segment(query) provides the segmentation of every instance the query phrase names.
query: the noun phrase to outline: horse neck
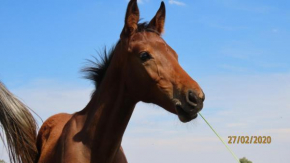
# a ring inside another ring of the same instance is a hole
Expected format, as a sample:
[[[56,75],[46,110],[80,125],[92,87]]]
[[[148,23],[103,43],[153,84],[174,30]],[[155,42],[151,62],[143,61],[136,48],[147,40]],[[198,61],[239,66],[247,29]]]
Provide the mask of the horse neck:
[[[97,91],[93,96],[89,104],[84,110],[86,113],[86,121],[84,125],[85,132],[87,136],[85,139],[91,148],[91,157],[92,161],[103,162],[111,162],[115,154],[119,150],[123,135],[134,109],[136,102],[132,100],[126,91],[124,81],[124,74],[118,69],[110,66],[106,75]]]

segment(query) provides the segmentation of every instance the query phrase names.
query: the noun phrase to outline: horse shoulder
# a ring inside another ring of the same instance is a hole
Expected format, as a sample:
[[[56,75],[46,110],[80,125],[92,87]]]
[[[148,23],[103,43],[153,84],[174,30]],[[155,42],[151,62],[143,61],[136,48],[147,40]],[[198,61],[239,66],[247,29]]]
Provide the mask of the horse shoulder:
[[[40,161],[43,160],[47,160],[50,155],[53,155],[54,150],[55,151],[57,143],[62,133],[63,129],[63,128],[66,124],[71,118],[72,116],[71,114],[61,113],[52,116],[45,121],[41,127],[38,133],[37,140],[37,147],[40,155],[39,162],[48,162],[46,161]]]

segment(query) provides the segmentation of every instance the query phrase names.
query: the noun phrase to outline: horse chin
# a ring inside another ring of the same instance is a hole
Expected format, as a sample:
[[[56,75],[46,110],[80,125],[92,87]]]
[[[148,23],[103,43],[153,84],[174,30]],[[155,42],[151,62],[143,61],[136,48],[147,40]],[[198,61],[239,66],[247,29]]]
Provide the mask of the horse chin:
[[[179,118],[181,122],[186,123],[196,118],[197,118],[198,114],[196,113],[191,115],[185,112],[182,108],[183,107],[177,106],[176,105],[176,110],[178,115],[178,119]]]
[[[176,99],[174,100],[175,104],[175,109],[177,113],[178,117],[181,122],[186,123],[196,118],[197,118],[198,114],[196,113],[192,113],[190,114],[188,113],[184,110],[182,105],[180,101]]]

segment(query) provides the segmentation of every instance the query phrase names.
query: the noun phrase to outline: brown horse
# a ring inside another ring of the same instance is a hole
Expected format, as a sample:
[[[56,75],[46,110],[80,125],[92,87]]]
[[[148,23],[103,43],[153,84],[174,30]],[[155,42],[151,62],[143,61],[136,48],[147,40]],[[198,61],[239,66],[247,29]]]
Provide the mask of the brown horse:
[[[40,129],[36,141],[35,122],[31,115],[19,101],[2,85],[1,88],[0,100],[1,122],[5,129],[8,138],[10,147],[10,155],[13,162],[17,162],[30,163],[34,162],[45,163],[126,163],[127,161],[121,146],[122,138],[135,106],[140,101],[157,104],[168,111],[177,115],[182,122],[187,122],[197,117],[197,113],[202,109],[205,96],[201,88],[182,68],[178,62],[178,55],[161,37],[164,28],[165,18],[165,6],[162,1],[160,8],[152,20],[148,23],[138,23],[139,19],[139,12],[136,0],[131,0],[128,5],[126,14],[124,27],[120,35],[120,39],[116,45],[109,54],[105,54],[101,62],[97,62],[95,66],[84,69],[87,73],[87,77],[95,82],[96,89],[92,96],[90,101],[84,109],[74,114],[58,114],[53,116],[46,120]],[[2,122],[2,112],[4,117],[8,117],[6,122]],[[10,103],[20,104],[11,107]],[[9,126],[15,126],[11,129]]]

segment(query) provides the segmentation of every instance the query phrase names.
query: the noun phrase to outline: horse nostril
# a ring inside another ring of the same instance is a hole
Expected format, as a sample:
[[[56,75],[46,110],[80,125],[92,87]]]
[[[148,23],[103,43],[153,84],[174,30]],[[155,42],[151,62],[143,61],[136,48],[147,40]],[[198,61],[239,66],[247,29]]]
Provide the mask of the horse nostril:
[[[189,102],[194,104],[196,106],[198,102],[197,98],[193,92],[191,91],[189,91],[188,94],[188,98]]]

